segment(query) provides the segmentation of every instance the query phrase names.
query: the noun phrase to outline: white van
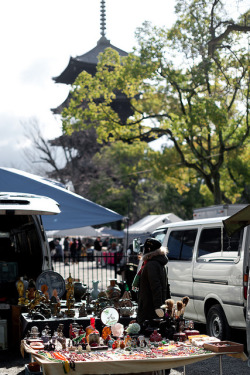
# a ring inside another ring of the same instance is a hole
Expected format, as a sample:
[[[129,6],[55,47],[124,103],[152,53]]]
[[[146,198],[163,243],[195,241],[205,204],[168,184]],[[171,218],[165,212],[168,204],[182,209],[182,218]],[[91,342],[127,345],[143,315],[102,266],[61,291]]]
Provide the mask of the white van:
[[[36,280],[37,276],[43,271],[47,269],[51,269],[51,261],[49,245],[47,239],[46,234],[43,227],[41,215],[48,215],[61,213],[57,202],[49,198],[32,194],[0,192],[0,303],[13,304],[17,303],[17,297],[16,282],[21,276],[28,280],[32,279]]]
[[[223,339],[230,338],[230,328],[246,329],[246,317],[247,285],[249,270],[250,225],[236,232],[229,238],[225,231],[223,222],[228,217],[218,217],[206,219],[177,222],[161,226],[151,235],[161,241],[163,245],[167,247],[169,252],[168,275],[172,297],[175,301],[184,296],[189,296],[190,299],[185,312],[185,318],[197,322],[206,324],[208,334]]]

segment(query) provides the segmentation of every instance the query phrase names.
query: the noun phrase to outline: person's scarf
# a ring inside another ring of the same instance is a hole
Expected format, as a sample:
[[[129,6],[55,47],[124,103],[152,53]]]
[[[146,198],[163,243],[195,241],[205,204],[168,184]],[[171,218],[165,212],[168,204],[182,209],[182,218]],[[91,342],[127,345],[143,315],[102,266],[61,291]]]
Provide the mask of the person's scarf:
[[[137,273],[134,278],[133,282],[132,283],[132,290],[137,290],[139,286],[139,282],[142,271],[145,266],[145,265],[147,262],[148,261],[143,261],[141,260],[138,266]]]

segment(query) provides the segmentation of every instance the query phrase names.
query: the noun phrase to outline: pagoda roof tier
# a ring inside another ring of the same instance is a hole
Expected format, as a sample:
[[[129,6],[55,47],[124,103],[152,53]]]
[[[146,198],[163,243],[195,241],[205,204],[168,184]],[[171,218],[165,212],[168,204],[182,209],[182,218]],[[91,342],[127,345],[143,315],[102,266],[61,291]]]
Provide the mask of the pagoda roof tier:
[[[106,48],[111,48],[118,52],[120,56],[127,56],[128,53],[112,45],[108,39],[103,35],[98,41],[96,46],[92,50],[82,55],[74,57],[76,58],[70,57],[68,65],[62,73],[58,76],[52,78],[56,83],[73,84],[78,75],[83,71],[85,71],[92,75],[96,74],[96,68],[98,61],[98,55],[104,52]]]
[[[51,108],[52,113],[56,115],[59,114],[61,114],[64,108],[68,106],[69,104],[69,102],[71,98],[70,94],[69,94],[66,99],[65,99],[63,103],[61,103],[58,107],[54,108]]]
[[[114,99],[110,105],[113,110],[118,114],[122,123],[125,124],[128,117],[132,116],[134,113],[133,109],[131,107],[130,102],[126,96],[125,94],[118,92],[116,94],[116,98]],[[61,114],[64,108],[68,106],[71,99],[71,92],[70,92],[67,97],[62,104],[55,108],[52,108],[51,110],[53,114],[58,115],[56,114]],[[83,100],[82,106],[85,107],[87,106],[87,102]],[[101,100],[101,99],[97,101],[98,102],[102,101]]]

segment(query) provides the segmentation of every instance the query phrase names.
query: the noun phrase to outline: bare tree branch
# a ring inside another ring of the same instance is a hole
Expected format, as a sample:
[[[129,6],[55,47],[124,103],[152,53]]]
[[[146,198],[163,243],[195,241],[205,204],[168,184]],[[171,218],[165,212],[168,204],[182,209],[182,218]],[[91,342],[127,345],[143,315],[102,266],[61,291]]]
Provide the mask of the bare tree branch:
[[[225,31],[216,37],[214,34],[213,30],[212,33],[212,38],[208,43],[208,55],[212,57],[213,56],[216,49],[231,32],[235,31],[246,32],[250,31],[250,26],[244,25],[240,25],[232,23],[229,25],[228,25]],[[227,45],[226,48],[228,47]]]

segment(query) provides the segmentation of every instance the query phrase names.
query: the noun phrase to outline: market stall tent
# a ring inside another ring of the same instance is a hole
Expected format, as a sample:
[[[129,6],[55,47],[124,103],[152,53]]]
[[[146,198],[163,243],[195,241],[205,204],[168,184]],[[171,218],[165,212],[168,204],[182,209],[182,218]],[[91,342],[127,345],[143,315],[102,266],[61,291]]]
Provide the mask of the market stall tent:
[[[143,243],[150,234],[156,229],[163,224],[165,224],[173,222],[182,221],[182,219],[174,214],[172,213],[166,213],[168,214],[154,215],[149,215],[143,218],[137,222],[133,224],[126,229],[124,231],[124,237],[126,245],[126,249],[132,242],[134,238],[140,238],[141,242]]]
[[[223,224],[226,231],[229,237],[239,230],[240,230],[249,225],[250,225],[250,205],[247,205],[247,206],[233,215],[224,220],[223,219]],[[246,259],[246,261],[248,265],[248,277],[246,278],[247,286],[247,299],[246,320],[246,332],[247,342],[248,360],[248,364],[250,368],[250,254],[248,251],[248,259]],[[248,240],[250,244],[250,239],[248,239]]]
[[[249,225],[250,225],[250,205],[248,205],[242,209],[231,216],[224,220],[223,219],[223,224],[228,235],[229,236],[231,236],[236,232]]]
[[[100,233],[94,228],[90,226],[85,226],[87,227],[75,228],[71,228],[63,230],[47,231],[46,233],[48,237],[59,237],[57,238],[66,237],[84,237],[86,238],[91,237],[95,237],[100,236]]]
[[[79,228],[85,226],[97,225],[122,220],[123,217],[117,213],[82,197],[68,190],[60,183],[32,174],[17,169],[9,168],[0,168],[0,191],[5,192],[12,192],[27,193],[50,197],[59,203],[61,212],[60,214],[51,216],[43,216],[43,221],[45,230],[57,230],[73,228]]]
[[[113,238],[122,239],[124,238],[124,231],[121,230],[121,231],[106,227],[102,227],[97,229],[97,232],[98,230],[100,236],[103,237],[109,237]]]

